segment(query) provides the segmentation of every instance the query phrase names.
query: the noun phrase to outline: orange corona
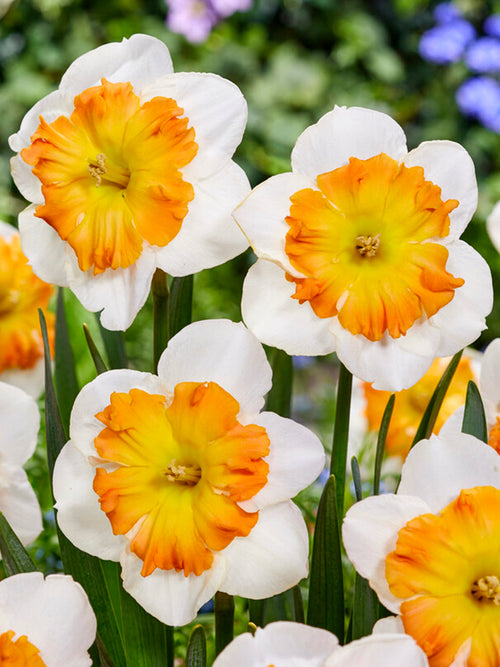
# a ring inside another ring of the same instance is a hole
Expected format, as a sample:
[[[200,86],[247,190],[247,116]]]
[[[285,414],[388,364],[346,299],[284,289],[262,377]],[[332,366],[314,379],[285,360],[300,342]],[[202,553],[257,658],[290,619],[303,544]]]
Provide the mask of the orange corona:
[[[253,497],[266,484],[269,467],[263,459],[269,452],[269,439],[264,428],[256,425],[241,425],[238,421],[239,403],[216,383],[185,382],[176,385],[170,405],[164,395],[153,395],[137,388],[127,393],[112,393],[109,406],[96,416],[106,427],[95,440],[96,453],[109,465],[97,468],[93,485],[115,534],[130,535],[130,550],[143,561],[142,576],[148,576],[157,568],[198,575],[212,566],[213,553],[227,547],[235,537],[248,535],[257,522],[258,512],[245,512],[237,503]]]
[[[0,664],[3,667],[46,667],[46,663],[40,658],[39,651],[33,644],[29,642],[26,636],[21,636],[16,640],[12,639],[15,635],[14,631],[8,631],[0,634]]]
[[[372,341],[380,341],[386,332],[392,339],[401,337],[422,317],[430,318],[453,299],[455,290],[465,282],[446,271],[448,252],[446,247],[436,241],[447,236],[449,229],[449,214],[459,205],[456,200],[442,201],[440,188],[424,178],[423,167],[407,167],[382,153],[365,161],[352,157],[347,165],[316,177],[319,190],[304,189],[292,194],[290,211],[286,221],[290,227],[285,239],[285,250],[292,266],[305,277],[297,277],[287,274],[287,279],[296,285],[295,297],[300,303],[309,302],[316,315],[322,318],[337,316],[341,325],[353,334],[360,334]]]

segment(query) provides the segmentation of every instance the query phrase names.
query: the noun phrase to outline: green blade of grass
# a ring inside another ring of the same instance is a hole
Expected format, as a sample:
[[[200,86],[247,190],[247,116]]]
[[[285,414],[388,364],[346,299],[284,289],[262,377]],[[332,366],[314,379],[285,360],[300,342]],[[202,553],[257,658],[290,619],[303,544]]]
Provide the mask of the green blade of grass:
[[[478,387],[473,381],[469,381],[467,389],[463,420],[462,425],[462,432],[470,434],[485,442],[488,442],[488,433],[484,407]]]

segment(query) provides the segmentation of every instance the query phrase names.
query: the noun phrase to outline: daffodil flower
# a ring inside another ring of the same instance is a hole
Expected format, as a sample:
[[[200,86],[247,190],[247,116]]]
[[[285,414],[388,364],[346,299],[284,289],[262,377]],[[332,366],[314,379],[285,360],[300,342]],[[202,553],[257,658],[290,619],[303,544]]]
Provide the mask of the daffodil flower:
[[[231,217],[231,211],[249,191],[248,179],[231,157],[242,136],[247,117],[246,102],[236,85],[216,75],[196,73],[174,73],[167,47],[157,39],[144,35],[135,35],[118,43],[106,44],[78,58],[63,75],[59,88],[37,103],[24,117],[19,132],[10,137],[10,147],[18,153],[12,160],[12,175],[20,191],[32,203],[19,217],[23,248],[36,274],[47,282],[70,287],[88,311],[102,311],[101,323],[109,329],[127,329],[146,299],[154,270],[159,267],[173,276],[184,276],[222,263],[241,253],[248,244]]]
[[[38,308],[44,309],[50,343],[54,338],[54,314],[45,310],[53,292],[53,288],[38,278],[33,272],[21,248],[20,236],[17,230],[12,226],[0,221],[0,381],[18,386],[36,398],[42,393],[44,382],[44,349],[39,324]]]
[[[476,251],[459,239],[477,206],[477,187],[472,160],[459,144],[448,141],[429,141],[407,153],[405,137],[399,125],[385,114],[361,108],[334,108],[300,136],[292,153],[292,173],[276,175],[254,189],[233,214],[259,258],[247,275],[243,289],[242,310],[245,323],[261,341],[297,355],[320,355],[334,351],[351,372],[378,389],[394,391],[410,387],[426,372],[435,357],[449,356],[474,341],[485,326],[485,317],[492,308],[492,285],[489,267]]]
[[[0,509],[23,544],[27,545],[34,541],[42,530],[42,520],[40,507],[36,496],[22,467],[35,451],[40,421],[38,406],[33,398],[18,387],[0,381]]]
[[[237,636],[216,658],[213,667],[301,667],[351,667],[356,664],[365,667],[400,667],[405,664],[414,667],[428,667],[426,656],[410,637],[399,634],[385,634],[371,635],[343,646],[339,645],[337,637],[326,630],[297,623],[280,621],[269,624],[262,628],[257,628],[254,635],[247,633]]]
[[[58,574],[50,575],[45,578],[38,572],[30,572],[15,575],[0,581],[0,665],[21,665],[29,667],[86,667],[92,665],[88,650],[94,641],[96,633],[96,620],[86,594],[82,587],[69,576]]]
[[[494,449],[470,435],[459,433],[449,436],[434,436],[417,444],[410,452],[403,467],[398,493],[366,498],[348,509],[343,526],[343,539],[348,556],[359,573],[368,580],[384,606],[399,616],[406,633],[412,636],[427,655],[430,667],[471,666],[495,667],[500,661],[498,630],[500,619],[500,461]]]
[[[194,322],[172,338],[160,359],[157,375],[121,369],[103,373],[80,391],[71,414],[70,441],[62,450],[54,469],[54,492],[60,528],[77,547],[100,558],[120,561],[124,588],[150,613],[169,625],[183,625],[194,618],[199,608],[218,591],[256,599],[268,597],[288,589],[307,575],[308,539],[304,518],[290,499],[317,477],[324,466],[324,451],[317,437],[303,426],[270,412],[260,412],[271,383],[271,370],[261,345],[244,326],[224,320]]]

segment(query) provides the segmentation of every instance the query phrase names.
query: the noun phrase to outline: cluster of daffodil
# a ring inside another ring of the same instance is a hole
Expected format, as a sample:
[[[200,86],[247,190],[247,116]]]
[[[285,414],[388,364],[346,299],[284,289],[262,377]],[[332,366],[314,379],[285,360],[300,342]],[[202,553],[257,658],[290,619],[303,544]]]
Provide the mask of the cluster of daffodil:
[[[19,216],[19,230],[0,224],[0,546],[7,578],[0,583],[0,664],[56,667],[101,666],[140,667],[175,664],[172,626],[188,625],[215,595],[216,667],[343,667],[357,665],[396,667],[499,667],[500,661],[500,343],[495,340],[484,354],[459,352],[478,338],[492,307],[492,278],[485,260],[460,238],[477,206],[477,187],[472,159],[457,142],[429,140],[408,153],[403,129],[386,114],[362,108],[336,107],[300,135],[291,156],[292,171],[271,177],[251,191],[245,172],[231,159],[244,133],[247,115],[245,99],[234,84],[214,74],[174,73],[168,49],[154,37],[136,35],[80,56],[65,73],[58,88],[29,110],[11,141],[13,181],[30,204]],[[155,303],[155,374],[127,368],[106,369],[92,339],[88,341],[99,374],[78,392],[72,407],[67,438],[54,396],[50,360],[54,347],[54,316],[46,310],[53,286],[68,287],[108,331],[127,330],[152,290]],[[338,355],[340,372],[330,476],[319,504],[312,548],[308,526],[293,498],[317,479],[325,465],[325,451],[318,437],[304,425],[264,408],[267,393],[285,390],[286,376],[272,373],[262,343],[292,355]],[[189,276],[240,255],[250,245],[258,258],[245,277],[242,298],[243,324],[221,319],[190,322],[187,304],[179,301],[184,327],[172,327],[172,309],[166,308],[167,278],[190,291]],[[41,576],[24,550],[42,530],[40,508],[22,466],[35,450],[40,420],[36,400],[42,390],[45,372],[47,450],[65,575]],[[358,401],[370,432],[379,431],[374,495],[363,498],[358,461],[352,462],[357,501],[344,513],[347,447],[357,456],[364,445],[348,429],[353,374],[353,408]],[[294,619],[258,627],[258,614],[250,614],[250,632],[233,637],[232,595],[256,601],[293,591]],[[187,667],[206,665],[205,636],[195,627],[186,654]],[[383,446],[399,479],[395,492],[378,495]],[[353,602],[344,596],[340,539],[357,574]],[[309,593],[305,624],[300,591]],[[45,311],[39,333],[37,307]]]

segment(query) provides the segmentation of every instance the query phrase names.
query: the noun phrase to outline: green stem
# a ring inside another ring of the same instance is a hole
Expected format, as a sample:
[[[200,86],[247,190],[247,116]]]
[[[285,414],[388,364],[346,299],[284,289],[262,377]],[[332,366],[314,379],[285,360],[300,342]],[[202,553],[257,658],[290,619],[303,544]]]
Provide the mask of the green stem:
[[[167,275],[162,269],[156,269],[152,281],[153,310],[154,332],[153,345],[154,371],[156,371],[160,357],[167,345],[169,339],[168,314],[168,307],[169,293],[167,281]]]
[[[233,640],[234,627],[234,601],[232,596],[219,591],[215,596],[215,654],[217,655]]]
[[[343,364],[340,364],[333,436],[330,473],[335,476],[336,486],[337,511],[340,524],[344,513],[344,503],[345,485],[350,410],[352,383],[352,374],[347,370]]]

